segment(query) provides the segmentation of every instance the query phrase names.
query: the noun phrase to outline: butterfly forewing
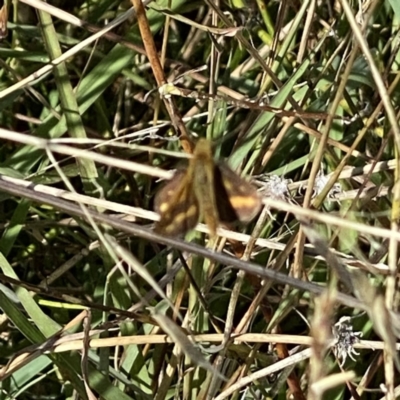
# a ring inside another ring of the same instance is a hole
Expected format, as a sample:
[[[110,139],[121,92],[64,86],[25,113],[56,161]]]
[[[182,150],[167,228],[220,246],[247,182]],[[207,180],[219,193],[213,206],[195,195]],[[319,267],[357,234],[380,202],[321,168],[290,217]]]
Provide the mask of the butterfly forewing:
[[[224,163],[218,163],[217,166],[215,176],[215,185],[222,186],[226,194],[227,201],[224,200],[224,196],[217,196],[219,197],[217,201],[220,220],[223,222],[232,222],[236,219],[242,222],[249,222],[255,217],[260,210],[262,203],[261,197],[258,193],[256,188],[246,181],[233,171]]]
[[[190,178],[185,171],[178,170],[173,177],[156,195],[154,207],[160,216],[160,220],[156,224],[155,231],[169,236],[174,236],[182,234],[195,227],[199,218],[199,206],[193,190]]]

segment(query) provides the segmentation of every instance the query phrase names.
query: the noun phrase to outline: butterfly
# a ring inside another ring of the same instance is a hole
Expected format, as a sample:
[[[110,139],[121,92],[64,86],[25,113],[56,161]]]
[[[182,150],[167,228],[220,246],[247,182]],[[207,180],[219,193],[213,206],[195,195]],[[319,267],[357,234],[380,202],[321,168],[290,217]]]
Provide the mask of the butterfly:
[[[172,179],[156,194],[154,206],[156,212],[160,215],[160,219],[155,226],[155,232],[169,236],[181,235],[194,228],[200,220],[204,220],[208,227],[212,236],[215,236],[217,227],[220,223],[229,224],[235,221],[248,222],[252,220],[260,210],[262,204],[262,200],[255,187],[242,178],[222,162],[214,162],[211,144],[207,139],[200,139],[196,144],[193,155],[186,170],[177,170]]]

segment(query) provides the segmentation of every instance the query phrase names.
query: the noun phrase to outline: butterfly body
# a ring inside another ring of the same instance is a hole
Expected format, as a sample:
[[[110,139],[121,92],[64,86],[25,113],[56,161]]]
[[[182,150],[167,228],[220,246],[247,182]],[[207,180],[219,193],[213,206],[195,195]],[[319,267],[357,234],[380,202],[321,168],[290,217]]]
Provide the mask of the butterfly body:
[[[196,161],[191,164],[193,171],[187,175],[193,176],[193,190],[198,203],[199,213],[199,217],[205,221],[209,228],[212,235],[215,235],[216,229],[218,225],[219,219],[217,207],[214,179],[215,172],[214,169],[214,164],[210,146],[206,145],[202,145],[201,141],[196,147],[194,156]]]
[[[212,154],[211,143],[205,139],[200,139],[195,148],[193,156],[186,171],[178,170],[173,177],[157,194],[155,200],[155,209],[161,216],[154,229],[158,232],[170,236],[182,234],[195,227],[199,220],[204,220],[209,228],[211,235],[215,235],[219,223],[231,223],[237,220],[247,222],[254,218],[261,208],[261,199],[255,187],[244,180],[223,163],[215,163]]]

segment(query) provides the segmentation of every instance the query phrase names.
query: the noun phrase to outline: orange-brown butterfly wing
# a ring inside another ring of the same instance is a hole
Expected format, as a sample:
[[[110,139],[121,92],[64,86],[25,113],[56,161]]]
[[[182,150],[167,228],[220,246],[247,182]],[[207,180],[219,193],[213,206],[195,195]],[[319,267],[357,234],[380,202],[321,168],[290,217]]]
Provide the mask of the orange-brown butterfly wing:
[[[3,5],[0,10],[0,40],[5,39],[7,36],[7,32],[8,32],[7,28],[8,14],[8,5],[4,4]]]
[[[176,236],[185,233],[196,226],[199,219],[199,207],[198,202],[192,189],[192,182],[189,181],[186,171],[178,170],[173,177],[155,196],[154,209],[160,216],[160,220],[156,223],[155,228],[156,232],[170,236]]]
[[[217,194],[223,189],[223,191],[217,199],[218,212],[221,222],[232,222],[236,220],[243,222],[249,222],[257,215],[261,208],[262,204],[262,200],[256,188],[246,181],[233,171],[224,163],[217,163],[215,174],[215,182]]]

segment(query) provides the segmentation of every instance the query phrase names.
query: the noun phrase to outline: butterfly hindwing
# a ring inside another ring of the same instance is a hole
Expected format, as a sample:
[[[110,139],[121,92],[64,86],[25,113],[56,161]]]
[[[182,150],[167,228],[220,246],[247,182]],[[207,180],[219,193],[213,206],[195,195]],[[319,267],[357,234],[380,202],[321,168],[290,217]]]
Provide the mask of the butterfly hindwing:
[[[216,167],[215,180],[215,184],[222,187],[225,195],[220,196],[217,202],[220,219],[223,222],[233,222],[234,220],[238,220],[242,222],[250,222],[257,214],[261,210],[262,200],[255,187],[246,181],[233,171],[225,163],[218,163]]]

